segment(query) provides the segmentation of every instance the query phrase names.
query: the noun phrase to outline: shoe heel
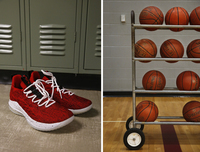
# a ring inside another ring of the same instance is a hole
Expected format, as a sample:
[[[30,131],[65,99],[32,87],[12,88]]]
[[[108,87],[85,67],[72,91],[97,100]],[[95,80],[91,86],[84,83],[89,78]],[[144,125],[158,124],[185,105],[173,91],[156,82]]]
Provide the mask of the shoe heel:
[[[9,109],[14,113],[18,115],[23,116],[19,110],[17,108],[17,104],[16,106],[17,102],[10,100],[9,100],[8,104],[9,102]]]

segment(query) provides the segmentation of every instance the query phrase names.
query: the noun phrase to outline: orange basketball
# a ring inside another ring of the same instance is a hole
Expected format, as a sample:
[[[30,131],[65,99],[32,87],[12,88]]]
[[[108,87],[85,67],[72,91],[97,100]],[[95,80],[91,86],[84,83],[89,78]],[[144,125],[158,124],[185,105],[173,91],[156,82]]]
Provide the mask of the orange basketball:
[[[194,41],[190,42],[187,48],[187,54],[188,58],[200,58],[200,39],[195,39],[197,40],[192,40]],[[192,62],[200,63],[200,61],[194,61]]]
[[[159,24],[159,25],[163,24],[163,19],[164,17],[162,11],[158,8],[154,6],[149,6],[145,8],[141,11],[139,18],[140,24]],[[156,30],[156,28],[146,28],[146,30],[152,31]]]
[[[152,58],[156,57],[157,53],[157,48],[154,42],[149,39],[142,39],[138,41],[135,45],[135,57],[144,58]],[[142,61],[145,62],[151,62],[149,61]]]
[[[183,108],[182,113],[183,113],[183,117],[184,117],[186,121],[193,122],[200,122],[200,102],[196,101],[191,101],[187,103],[186,103]]]
[[[166,13],[165,18],[165,23],[168,25],[188,25],[189,21],[189,15],[188,13],[184,8],[180,7],[174,7],[172,8]],[[176,31],[181,31],[184,29],[182,28],[171,28],[170,30],[178,32]]]
[[[191,13],[189,18],[190,20],[190,24],[193,25],[200,25],[200,6],[198,6],[198,7],[194,9]],[[196,31],[200,31],[200,29],[195,29]]]
[[[138,104],[136,108],[136,118],[138,121],[145,122],[151,122],[156,120],[158,116],[158,109],[155,103],[151,101],[145,100],[147,101],[143,101]]]
[[[144,75],[142,80],[142,84],[145,90],[163,90],[165,86],[166,82],[166,80],[164,76],[161,72],[154,70],[150,70],[152,71],[149,71]]]
[[[182,58],[184,53],[184,48],[182,44],[177,40],[173,39],[169,39],[164,42],[163,43],[160,48],[160,53],[162,58]],[[168,61],[166,62],[173,63],[178,61]]]
[[[186,90],[190,91],[194,90],[198,90],[199,86],[199,77],[195,72],[191,71],[185,71],[181,73],[180,73],[177,78],[176,81],[177,88],[180,90]]]

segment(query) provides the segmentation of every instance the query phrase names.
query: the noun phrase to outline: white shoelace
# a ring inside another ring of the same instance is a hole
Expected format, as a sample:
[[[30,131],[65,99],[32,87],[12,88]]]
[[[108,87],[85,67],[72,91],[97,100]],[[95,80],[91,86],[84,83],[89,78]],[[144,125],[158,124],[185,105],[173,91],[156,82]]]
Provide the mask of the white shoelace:
[[[44,75],[52,77],[51,78],[51,80],[47,80],[45,81],[47,84],[51,84],[52,90],[51,98],[53,98],[54,90],[55,87],[56,89],[59,93],[62,100],[62,94],[67,94],[71,96],[74,94],[75,93],[73,93],[65,88],[60,89],[58,84],[57,83],[56,79],[51,72],[46,72],[42,70],[41,70]],[[44,81],[45,80],[42,80],[40,81]]]
[[[48,93],[45,89],[43,84],[38,80],[35,81],[35,82],[30,85],[26,88],[23,90],[25,91],[23,91],[27,98],[32,98],[32,102],[35,103],[39,104],[37,105],[39,106],[43,106],[44,104],[46,108],[50,106],[56,102],[50,98]],[[33,85],[41,94],[42,96],[43,97],[37,100],[35,99],[37,99],[37,95],[33,94],[31,90],[29,90]],[[47,101],[44,101],[45,100]]]

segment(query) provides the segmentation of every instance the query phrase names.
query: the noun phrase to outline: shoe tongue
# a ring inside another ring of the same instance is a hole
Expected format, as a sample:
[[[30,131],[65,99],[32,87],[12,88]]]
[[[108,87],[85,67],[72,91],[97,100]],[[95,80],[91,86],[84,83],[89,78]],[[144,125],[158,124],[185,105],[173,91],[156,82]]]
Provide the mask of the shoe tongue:
[[[33,71],[30,76],[30,82],[32,83],[36,81],[38,79],[40,79],[40,75],[39,72],[35,71]]]
[[[22,80],[20,84],[23,89],[27,88],[28,86],[32,84],[27,77],[28,76],[23,75],[21,78],[21,80]],[[34,87],[36,86],[33,86],[29,87],[29,91],[30,89],[34,95],[35,94],[37,97],[37,98],[41,99],[39,98],[42,98],[42,94]]]
[[[46,81],[46,80],[50,80],[51,79],[47,76],[44,76],[42,79]]]
[[[31,83],[28,79],[27,76],[23,75],[21,78],[22,81],[21,81],[20,85],[23,89],[29,86]]]
[[[33,71],[30,76],[30,82],[32,83],[36,81],[37,79],[41,79],[39,72],[35,71]],[[52,78],[49,76],[44,76],[42,79],[46,81],[46,80],[50,80]]]

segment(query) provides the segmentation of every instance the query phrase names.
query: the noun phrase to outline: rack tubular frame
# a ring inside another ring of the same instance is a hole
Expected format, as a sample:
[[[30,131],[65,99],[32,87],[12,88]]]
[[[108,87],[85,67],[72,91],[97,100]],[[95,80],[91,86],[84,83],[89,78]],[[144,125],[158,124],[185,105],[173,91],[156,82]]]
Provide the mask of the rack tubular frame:
[[[182,91],[175,89],[155,90],[148,90],[140,89],[136,88],[136,65],[135,61],[200,61],[200,58],[136,58],[135,55],[135,29],[154,28],[160,29],[179,28],[184,28],[184,30],[196,29],[200,29],[200,26],[198,25],[148,25],[142,24],[144,25],[139,24],[135,24],[135,14],[133,10],[131,12],[131,32],[132,52],[132,92],[133,104],[132,108],[133,114],[133,128],[137,128],[136,127],[137,124],[150,125],[159,125],[163,124],[180,125],[200,125],[200,122],[192,122],[172,121],[165,121],[161,122],[156,121],[152,122],[142,122],[136,121],[136,93],[164,93],[187,94],[200,94],[200,91]],[[158,116],[157,120],[158,119],[183,119],[183,117],[181,116]]]

